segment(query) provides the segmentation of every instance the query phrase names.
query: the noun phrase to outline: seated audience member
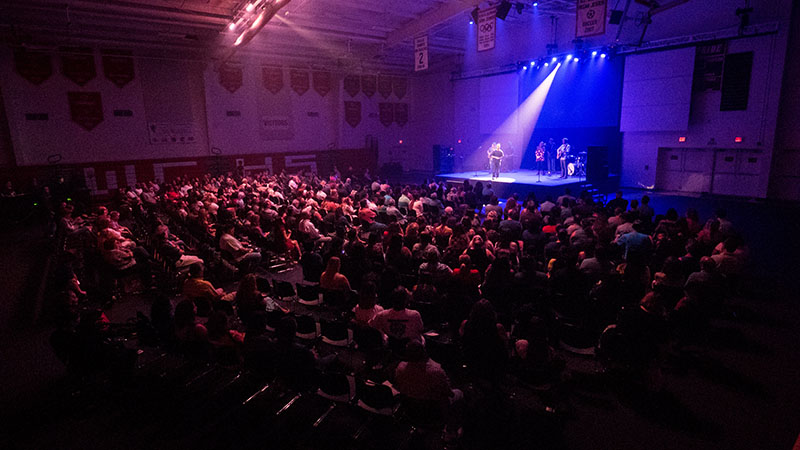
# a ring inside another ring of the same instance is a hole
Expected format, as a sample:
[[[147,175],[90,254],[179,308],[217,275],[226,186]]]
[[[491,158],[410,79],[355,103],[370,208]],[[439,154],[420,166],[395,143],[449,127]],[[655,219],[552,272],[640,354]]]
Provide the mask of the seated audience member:
[[[379,330],[389,337],[402,341],[412,341],[425,342],[422,335],[424,328],[421,316],[418,311],[412,310],[406,308],[411,295],[406,288],[399,286],[393,290],[390,296],[391,309],[385,310],[377,314],[369,323],[373,327]]]
[[[641,223],[634,223],[633,228],[633,232],[627,233],[618,237],[615,242],[623,248],[623,257],[626,261],[632,258],[640,259],[646,261],[653,247],[653,243],[650,236],[642,232],[642,227]]]
[[[230,310],[230,302],[235,298],[236,292],[227,294],[220,288],[216,288],[208,281],[203,278],[204,274],[204,266],[198,263],[190,266],[189,277],[185,282],[183,288],[183,296],[193,301],[197,304],[201,315],[206,316],[212,308]]]
[[[304,245],[304,249],[303,254],[300,258],[300,263],[303,274],[303,278],[305,281],[318,282],[323,272],[324,268],[323,258],[317,250],[315,244],[312,242],[306,242]]]
[[[346,276],[340,273],[341,261],[339,257],[331,257],[328,262],[326,269],[322,274],[320,278],[320,288],[335,291],[342,291],[346,292],[351,290],[350,284]]]
[[[252,321],[255,315],[264,314],[266,310],[266,301],[263,294],[258,290],[257,283],[257,277],[253,274],[246,274],[240,282],[234,298],[237,308],[237,312],[242,322],[247,325]]]
[[[426,262],[422,263],[419,268],[419,272],[420,276],[428,276],[433,282],[437,284],[446,282],[452,274],[452,269],[439,261],[439,254],[438,250],[431,249],[424,254]]]
[[[158,226],[154,238],[154,243],[159,252],[169,260],[175,262],[175,267],[180,268],[187,267],[197,263],[203,264],[203,260],[197,256],[193,255],[185,254],[184,249],[184,243],[169,232],[169,228],[163,224]]]
[[[191,300],[183,300],[176,305],[174,317],[175,323],[175,335],[179,342],[207,342],[208,338],[208,333],[206,327],[202,324],[197,322],[196,317],[196,308],[194,304]]]
[[[248,247],[244,246],[234,235],[234,228],[233,224],[225,224],[220,227],[221,234],[219,240],[219,246],[221,250],[227,252],[242,269],[249,272],[254,270],[261,261],[261,254]]]
[[[233,349],[238,349],[243,343],[245,334],[230,328],[228,324],[228,317],[223,311],[213,311],[206,322],[207,336],[209,342],[213,348],[220,349],[226,348]]]
[[[452,434],[456,432],[455,418],[451,413],[451,407],[463,399],[463,394],[460,390],[452,388],[448,377],[440,364],[430,359],[426,353],[424,345],[413,340],[406,347],[404,361],[399,363],[395,372],[394,386],[403,395],[416,402],[420,402],[419,406],[423,407],[429,404],[433,407],[439,408],[442,416],[446,421],[447,425],[446,431]]]
[[[727,277],[731,277],[743,274],[744,258],[743,253],[740,249],[740,240],[736,237],[727,237],[720,247],[717,254],[712,254],[711,259],[715,262],[719,273]]]
[[[496,381],[505,371],[508,359],[507,344],[508,337],[503,325],[497,322],[497,317],[493,306],[488,300],[483,299],[474,304],[467,320],[462,323],[460,331],[464,355],[469,371],[480,377]]]
[[[355,315],[354,320],[355,323],[362,326],[367,326],[370,321],[374,319],[376,315],[380,313],[384,310],[381,306],[376,304],[377,296],[377,290],[375,284],[371,282],[364,282],[359,293],[359,302],[352,310]]]

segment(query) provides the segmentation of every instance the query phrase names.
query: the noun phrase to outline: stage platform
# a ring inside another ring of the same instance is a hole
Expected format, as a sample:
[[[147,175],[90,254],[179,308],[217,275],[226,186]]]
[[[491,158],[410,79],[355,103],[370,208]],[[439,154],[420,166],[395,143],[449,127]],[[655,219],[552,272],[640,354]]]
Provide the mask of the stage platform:
[[[600,183],[590,183],[583,177],[571,177],[564,179],[559,178],[559,174],[538,176],[535,170],[521,169],[517,171],[501,173],[499,178],[493,180],[489,171],[446,173],[436,175],[436,179],[452,184],[459,184],[468,179],[472,185],[479,180],[484,184],[491,181],[493,189],[498,197],[505,198],[514,193],[525,195],[529,192],[534,192],[539,199],[544,199],[547,195],[556,197],[564,193],[568,187],[575,196],[584,190],[588,190],[594,194],[607,194],[616,190],[619,183],[619,176],[611,175]]]

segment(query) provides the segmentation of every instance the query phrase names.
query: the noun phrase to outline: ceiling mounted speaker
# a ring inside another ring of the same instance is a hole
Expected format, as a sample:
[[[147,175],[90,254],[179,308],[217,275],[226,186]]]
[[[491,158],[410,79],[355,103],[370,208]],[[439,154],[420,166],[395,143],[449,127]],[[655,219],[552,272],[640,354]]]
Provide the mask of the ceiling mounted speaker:
[[[620,24],[623,16],[623,11],[621,10],[611,10],[610,13],[609,24],[613,24],[617,25]]]
[[[475,23],[479,22],[478,21],[479,8],[476,7],[471,13],[472,18]]]
[[[496,17],[502,20],[505,20],[512,6],[512,4],[511,3],[507,1],[503,1],[497,8]]]

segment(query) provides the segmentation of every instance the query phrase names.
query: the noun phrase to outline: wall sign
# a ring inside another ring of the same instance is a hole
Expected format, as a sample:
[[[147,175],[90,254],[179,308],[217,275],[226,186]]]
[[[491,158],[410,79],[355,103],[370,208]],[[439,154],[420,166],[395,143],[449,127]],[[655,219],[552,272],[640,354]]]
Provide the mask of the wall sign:
[[[415,52],[415,64],[414,62],[415,71],[422,71],[428,69],[428,36],[426,35],[415,38],[414,42]]]
[[[585,37],[604,34],[606,25],[607,0],[577,0],[576,27],[576,37],[580,38]]]
[[[262,80],[265,88],[274,95],[281,91],[283,87],[283,72],[281,67],[262,67]]]
[[[219,83],[227,90],[231,93],[235,92],[243,85],[243,72],[241,64],[225,63],[220,66],[219,71]]]
[[[133,80],[135,76],[134,61],[129,52],[121,51],[107,51],[102,56],[103,70],[105,77],[114,83],[117,87],[121,88]]]
[[[39,85],[49,78],[52,74],[53,69],[50,55],[45,53],[30,51],[21,48],[14,51],[14,57],[15,69],[19,75],[30,82],[35,85]]]
[[[88,48],[61,48],[62,54],[61,53],[62,68],[62,72],[64,76],[80,86],[84,86],[97,75],[94,55],[92,49]]]
[[[71,119],[89,132],[104,120],[101,96],[99,92],[67,92]]]
[[[290,72],[290,83],[291,87],[297,94],[301,96],[308,91],[310,87],[310,83],[309,74],[307,71],[292,69]]]
[[[478,11],[478,20],[477,24],[478,28],[477,43],[477,51],[483,51],[490,50],[495,48],[496,40],[496,8],[489,8]]]
[[[370,99],[375,93],[377,88],[377,79],[375,75],[361,75],[361,89],[364,94]]]
[[[354,128],[360,124],[362,115],[362,107],[361,102],[353,101],[344,101],[345,118],[345,122]]]
[[[151,144],[190,144],[196,142],[195,128],[193,123],[148,123],[148,130]]]

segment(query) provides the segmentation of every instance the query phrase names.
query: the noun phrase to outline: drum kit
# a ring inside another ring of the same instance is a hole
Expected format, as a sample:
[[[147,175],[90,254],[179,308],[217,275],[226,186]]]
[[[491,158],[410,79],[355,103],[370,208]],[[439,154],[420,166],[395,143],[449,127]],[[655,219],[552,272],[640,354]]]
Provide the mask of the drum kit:
[[[583,151],[585,152],[580,152],[575,155],[568,155],[566,159],[567,159],[567,174],[570,176],[586,177],[586,171],[587,152]]]

